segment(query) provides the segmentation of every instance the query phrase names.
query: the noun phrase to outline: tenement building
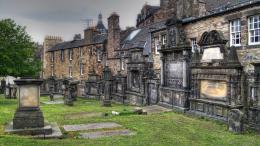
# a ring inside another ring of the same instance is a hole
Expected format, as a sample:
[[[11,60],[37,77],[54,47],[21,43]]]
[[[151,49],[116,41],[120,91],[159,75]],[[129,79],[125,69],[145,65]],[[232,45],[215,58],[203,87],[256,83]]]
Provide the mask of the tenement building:
[[[76,34],[73,40],[65,42],[62,42],[60,37],[54,37],[50,36],[45,38],[45,53],[46,53],[45,57],[46,61],[44,61],[44,78],[46,79],[52,76],[60,79],[65,78],[70,78],[76,80],[88,80],[88,72],[93,71],[101,76],[103,65],[102,63],[103,59],[103,52],[105,52],[107,36],[107,31],[105,27],[102,22],[102,16],[100,13],[98,24],[94,27],[90,27],[84,30],[84,38],[81,38],[81,34]]]

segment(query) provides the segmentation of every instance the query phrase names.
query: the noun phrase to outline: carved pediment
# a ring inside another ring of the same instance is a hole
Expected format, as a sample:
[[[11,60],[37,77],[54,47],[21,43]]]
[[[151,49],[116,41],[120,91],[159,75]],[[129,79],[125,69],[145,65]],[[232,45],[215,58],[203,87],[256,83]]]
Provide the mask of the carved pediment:
[[[208,32],[204,32],[198,44],[201,46],[217,45],[218,44],[226,44],[227,42],[227,41],[224,37],[222,33],[221,33],[216,30],[215,30]]]

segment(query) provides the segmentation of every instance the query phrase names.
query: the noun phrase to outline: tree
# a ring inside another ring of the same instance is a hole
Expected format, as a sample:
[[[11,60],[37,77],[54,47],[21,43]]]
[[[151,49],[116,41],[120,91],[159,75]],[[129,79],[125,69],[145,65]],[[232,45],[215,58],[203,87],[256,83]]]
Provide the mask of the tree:
[[[30,76],[34,76],[32,77],[38,76],[39,73],[41,69],[41,60],[37,59],[35,54],[37,50],[37,47],[35,46],[33,41],[31,41],[31,38],[27,33],[24,26],[23,28],[22,26],[16,24],[13,20],[9,19],[2,19],[4,20],[0,20],[0,76],[5,76],[9,75],[17,77]]]

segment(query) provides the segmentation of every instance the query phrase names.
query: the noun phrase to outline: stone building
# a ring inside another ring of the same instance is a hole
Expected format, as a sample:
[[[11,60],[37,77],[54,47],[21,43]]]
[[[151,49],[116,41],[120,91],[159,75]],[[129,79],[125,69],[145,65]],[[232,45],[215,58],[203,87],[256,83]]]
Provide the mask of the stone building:
[[[102,22],[102,17],[100,13],[98,24],[94,27],[90,27],[84,30],[84,38],[81,38],[81,34],[75,34],[73,41],[61,42],[61,38],[54,37],[52,40],[52,37],[47,37],[45,43],[45,48],[48,50],[45,50],[45,59],[46,59],[44,67],[44,78],[46,79],[52,76],[54,76],[59,79],[65,78],[70,78],[74,80],[82,81],[88,79],[88,73],[94,69],[94,72],[101,76],[102,71],[103,67],[103,52],[105,52],[107,36],[107,31],[105,27]]]

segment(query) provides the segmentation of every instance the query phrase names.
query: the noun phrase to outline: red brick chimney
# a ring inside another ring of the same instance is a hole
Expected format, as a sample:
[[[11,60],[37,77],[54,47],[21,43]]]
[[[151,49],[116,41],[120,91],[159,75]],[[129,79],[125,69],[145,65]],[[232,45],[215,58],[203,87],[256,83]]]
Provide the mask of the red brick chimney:
[[[120,49],[120,32],[119,19],[119,15],[114,12],[115,13],[112,13],[108,19],[108,45],[107,49],[108,53],[107,51],[108,58],[113,58],[114,56],[114,50],[116,50]]]

